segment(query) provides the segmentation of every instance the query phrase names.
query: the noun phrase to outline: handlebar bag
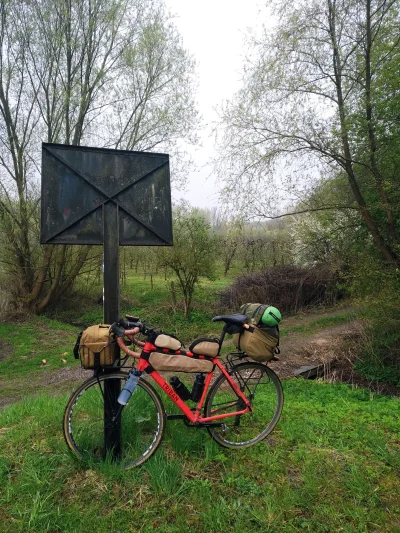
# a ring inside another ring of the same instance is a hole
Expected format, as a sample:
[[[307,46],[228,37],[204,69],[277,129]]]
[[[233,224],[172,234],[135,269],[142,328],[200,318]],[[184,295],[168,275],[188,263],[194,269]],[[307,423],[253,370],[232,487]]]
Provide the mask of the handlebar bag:
[[[152,352],[149,357],[149,362],[154,369],[158,371],[167,371],[193,373],[208,373],[212,371],[214,365],[211,361],[204,359],[197,359],[183,355],[177,354],[168,354],[157,352]]]
[[[116,343],[110,331],[110,325],[101,324],[91,326],[82,332],[78,339],[74,352],[76,358],[80,357],[82,367],[86,369],[91,369],[113,365],[117,357]]]
[[[279,342],[279,338],[271,335],[256,327],[251,327],[248,329],[243,329],[242,333],[233,334],[233,341],[236,348],[245,353],[252,359],[258,362],[264,362],[269,361],[273,358]]]

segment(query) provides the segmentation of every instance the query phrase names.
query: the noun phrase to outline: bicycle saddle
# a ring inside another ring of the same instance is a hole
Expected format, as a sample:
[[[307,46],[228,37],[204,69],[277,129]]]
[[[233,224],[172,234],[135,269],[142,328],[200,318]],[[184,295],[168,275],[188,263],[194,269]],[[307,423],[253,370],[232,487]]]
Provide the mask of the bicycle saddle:
[[[228,324],[233,324],[241,326],[243,323],[247,322],[247,318],[246,315],[240,314],[233,314],[235,315],[231,315],[217,316],[212,318],[213,323],[214,322],[222,321]]]

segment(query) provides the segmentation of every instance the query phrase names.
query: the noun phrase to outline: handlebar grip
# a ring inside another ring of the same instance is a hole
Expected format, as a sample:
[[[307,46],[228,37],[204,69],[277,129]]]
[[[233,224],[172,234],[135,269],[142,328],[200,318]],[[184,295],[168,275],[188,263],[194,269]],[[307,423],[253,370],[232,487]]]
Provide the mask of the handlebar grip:
[[[113,333],[118,337],[123,337],[125,333],[125,332],[124,328],[119,325],[119,323],[113,323],[110,328]]]

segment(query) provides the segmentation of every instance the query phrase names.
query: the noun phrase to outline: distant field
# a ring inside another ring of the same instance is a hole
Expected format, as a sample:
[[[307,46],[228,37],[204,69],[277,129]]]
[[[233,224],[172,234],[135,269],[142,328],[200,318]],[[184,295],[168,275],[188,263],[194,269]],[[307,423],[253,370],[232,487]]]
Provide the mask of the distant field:
[[[181,336],[182,340],[187,341],[194,338],[210,334],[219,334],[221,328],[211,323],[211,318],[220,312],[218,300],[218,293],[231,283],[231,277],[218,277],[212,281],[202,278],[194,294],[192,310],[187,320],[184,318],[182,300],[176,280],[174,284],[177,292],[175,305],[171,295],[171,279],[165,280],[163,275],[146,276],[132,272],[127,276],[126,283],[121,283],[121,315],[128,313],[137,315],[149,324],[158,326],[170,333]],[[102,287],[93,288],[91,293],[97,297],[81,301],[81,306],[52,311],[52,316],[60,320],[81,325],[87,325],[103,322]]]

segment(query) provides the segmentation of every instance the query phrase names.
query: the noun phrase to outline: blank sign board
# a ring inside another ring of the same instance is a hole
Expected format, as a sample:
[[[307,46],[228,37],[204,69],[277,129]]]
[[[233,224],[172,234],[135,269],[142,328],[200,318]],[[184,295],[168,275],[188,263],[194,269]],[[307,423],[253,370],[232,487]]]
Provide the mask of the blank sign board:
[[[103,244],[103,207],[105,203],[114,204],[118,210],[119,222],[119,245],[172,245],[172,221],[169,164],[169,156],[165,154],[62,145],[43,143],[42,152],[41,244]]]

